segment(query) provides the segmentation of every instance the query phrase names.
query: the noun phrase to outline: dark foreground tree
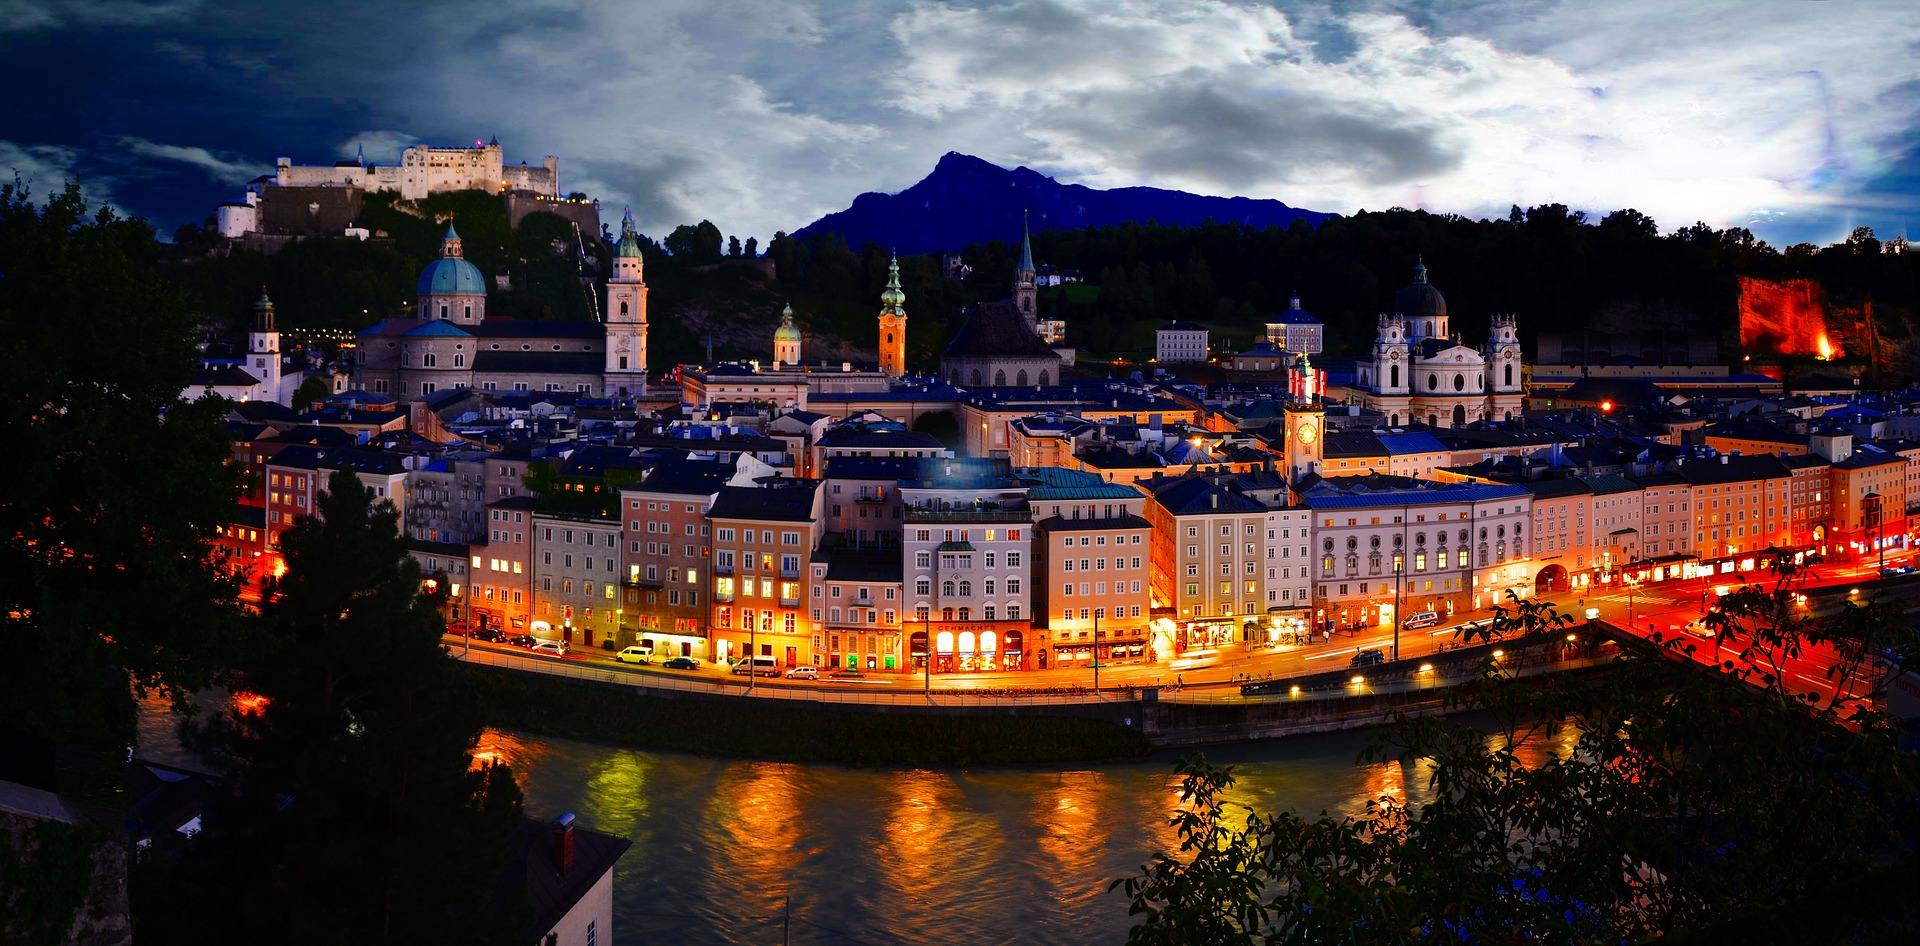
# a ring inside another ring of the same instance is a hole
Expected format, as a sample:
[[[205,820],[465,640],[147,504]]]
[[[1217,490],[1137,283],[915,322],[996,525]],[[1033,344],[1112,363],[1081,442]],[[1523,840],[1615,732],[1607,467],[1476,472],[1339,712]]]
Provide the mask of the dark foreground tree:
[[[495,907],[498,882],[521,811],[519,793],[505,765],[476,766],[470,757],[481,729],[477,702],[454,660],[441,646],[442,622],[397,529],[397,513],[347,472],[333,475],[312,517],[303,517],[281,539],[287,569],[260,610],[267,646],[245,664],[234,710],[202,726],[198,739],[212,761],[226,765],[234,778],[234,797],[207,813],[203,835],[175,862],[149,864],[138,907],[161,942],[192,934],[220,941],[319,943],[515,942],[528,919]]]
[[[90,793],[101,784],[117,786],[124,747],[133,741],[135,713],[127,680],[179,694],[205,686],[230,657],[236,587],[211,551],[215,530],[228,523],[243,481],[220,421],[225,406],[213,399],[189,404],[179,399],[197,363],[181,302],[146,265],[154,250],[152,228],[103,208],[92,214],[72,185],[37,209],[18,180],[0,187],[0,439],[11,455],[0,497],[0,758],[18,777],[37,780],[51,765],[20,761],[37,756],[102,761],[62,768],[62,790]]]
[[[1631,649],[1594,682],[1518,677],[1509,660],[1487,665],[1483,680],[1460,696],[1460,706],[1482,711],[1468,724],[1436,718],[1395,718],[1377,731],[1363,761],[1426,766],[1430,800],[1414,807],[1389,796],[1373,801],[1361,817],[1306,819],[1292,812],[1265,814],[1231,800],[1232,774],[1195,757],[1182,761],[1183,805],[1173,818],[1182,846],[1116,883],[1131,899],[1132,944],[1606,942],[1718,940],[1812,942],[1911,941],[1920,920],[1914,905],[1918,759],[1896,749],[1889,720],[1871,711],[1871,690],[1888,677],[1873,659],[1887,647],[1912,655],[1913,634],[1897,606],[1844,604],[1835,618],[1811,619],[1792,590],[1792,563],[1781,561],[1778,581],[1731,594],[1714,617],[1723,643],[1744,652],[1715,669],[1681,658],[1693,640]],[[1495,622],[1510,654],[1564,639],[1572,625],[1549,608],[1521,601]],[[1810,653],[1839,654],[1835,673],[1812,689],[1787,668],[1788,658]]]

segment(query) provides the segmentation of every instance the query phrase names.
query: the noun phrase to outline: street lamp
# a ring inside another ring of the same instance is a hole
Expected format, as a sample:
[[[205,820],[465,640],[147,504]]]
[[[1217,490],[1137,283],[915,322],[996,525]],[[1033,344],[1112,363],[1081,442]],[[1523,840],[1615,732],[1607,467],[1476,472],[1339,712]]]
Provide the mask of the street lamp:
[[[1099,622],[1101,609],[1096,609],[1094,616],[1094,637],[1093,666],[1094,674],[1093,678],[1095,696],[1100,693],[1099,674],[1101,663]]]
[[[1884,557],[1883,524],[1884,520],[1882,496],[1876,492],[1868,492],[1863,498],[1863,511],[1873,515],[1875,522],[1875,545],[1878,552],[1878,568],[1876,578],[1885,572]]]

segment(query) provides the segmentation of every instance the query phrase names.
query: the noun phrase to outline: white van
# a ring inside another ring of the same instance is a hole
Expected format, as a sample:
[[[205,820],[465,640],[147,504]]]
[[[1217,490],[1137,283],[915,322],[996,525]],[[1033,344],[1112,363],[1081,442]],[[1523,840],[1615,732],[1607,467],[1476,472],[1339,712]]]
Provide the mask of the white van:
[[[756,656],[741,659],[732,669],[732,673],[736,675],[747,675],[776,677],[781,674],[773,657],[769,656]]]
[[[1435,626],[1440,623],[1440,616],[1435,611],[1424,611],[1409,615],[1401,627],[1409,630]]]

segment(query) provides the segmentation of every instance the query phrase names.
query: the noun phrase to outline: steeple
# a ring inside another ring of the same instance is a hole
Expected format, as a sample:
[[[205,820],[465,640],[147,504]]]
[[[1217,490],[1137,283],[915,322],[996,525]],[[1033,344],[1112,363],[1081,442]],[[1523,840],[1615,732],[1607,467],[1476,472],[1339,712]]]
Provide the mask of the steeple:
[[[462,242],[450,219],[448,228],[443,236],[440,258],[463,258]]]
[[[628,258],[637,259],[641,258],[641,253],[639,237],[635,229],[630,206],[623,213],[620,235],[616,245],[615,258]]]
[[[620,395],[645,390],[648,331],[647,302],[648,288],[645,284],[639,234],[634,230],[632,214],[629,207],[623,214],[621,234],[615,248],[612,271],[606,284],[606,391]]]
[[[882,307],[878,317],[878,347],[881,372],[892,377],[901,377],[904,373],[904,348],[907,316],[904,307],[905,295],[900,285],[898,260],[896,255],[890,255],[887,283],[881,294]]]
[[[254,305],[254,319],[253,332],[258,333],[277,333],[275,311],[274,305],[268,295],[266,287],[262,285],[260,296]]]
[[[1016,266],[1017,271],[1033,272],[1035,268],[1032,256],[1030,236],[1027,216],[1027,212],[1023,210],[1023,236],[1019,260]]]

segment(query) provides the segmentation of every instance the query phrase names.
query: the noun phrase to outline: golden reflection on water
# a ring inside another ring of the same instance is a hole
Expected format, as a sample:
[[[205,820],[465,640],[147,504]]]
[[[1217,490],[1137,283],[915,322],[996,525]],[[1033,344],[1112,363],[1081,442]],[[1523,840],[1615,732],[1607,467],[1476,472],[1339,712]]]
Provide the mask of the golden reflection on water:
[[[727,886],[762,892],[769,898],[786,889],[793,867],[811,852],[798,850],[804,828],[803,818],[812,805],[801,784],[802,767],[784,764],[743,762],[731,766],[714,787],[704,818],[717,834],[714,845],[715,875],[727,879]]]
[[[964,800],[950,775],[924,770],[897,773],[885,781],[891,795],[884,809],[891,813],[885,824],[879,856],[882,865],[879,872],[902,896],[922,899],[936,887],[951,880],[949,869],[955,855],[954,841],[960,832],[961,820],[957,813]]]
[[[481,731],[473,755],[477,762],[495,762],[512,766],[517,778],[523,780],[527,770],[545,759],[554,750],[538,736],[489,728]]]
[[[1052,784],[1034,794],[1034,817],[1039,827],[1038,846],[1051,863],[1046,876],[1051,876],[1056,900],[1063,902],[1082,899],[1104,890],[1105,882],[1097,878],[1098,856],[1110,845],[1111,817],[1107,810],[1108,793],[1113,790],[1106,773],[1097,771],[1061,772]],[[1089,878],[1099,881],[1088,887]]]
[[[596,830],[620,836],[630,836],[637,823],[646,815],[649,805],[647,786],[658,756],[631,750],[619,750],[599,760],[589,770],[580,812],[594,824]]]

